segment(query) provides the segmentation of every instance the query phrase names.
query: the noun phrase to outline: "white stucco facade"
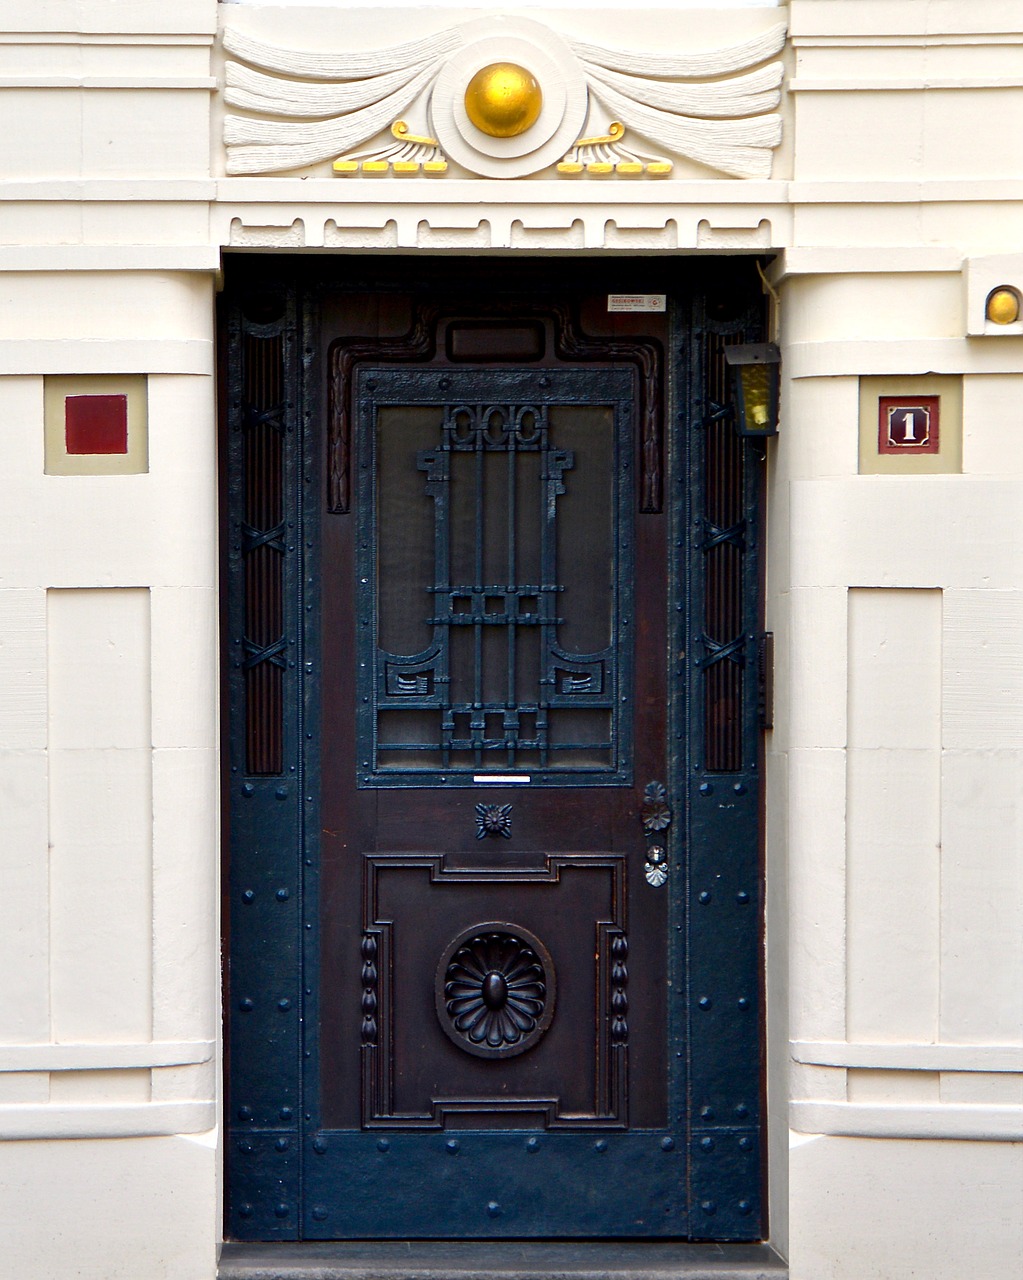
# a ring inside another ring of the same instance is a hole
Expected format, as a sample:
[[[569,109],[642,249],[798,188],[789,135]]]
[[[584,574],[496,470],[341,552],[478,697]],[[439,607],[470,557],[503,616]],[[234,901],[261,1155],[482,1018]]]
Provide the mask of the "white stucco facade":
[[[474,176],[332,176],[329,163],[279,172],[230,174],[223,128],[224,28],[297,50],[368,50],[500,16],[491,8],[218,5],[214,0],[0,0],[0,386],[4,548],[0,572],[0,1225],[5,1273],[23,1280],[213,1280],[221,1236],[219,814],[216,292],[224,253],[251,251],[588,255],[760,254],[783,368],[781,431],[768,456],[768,624],[777,637],[775,726],[767,738],[766,841],[770,1237],[796,1280],[992,1280],[1017,1274],[1023,1245],[1023,326],[986,319],[986,299],[999,285],[1023,292],[1023,13],[1015,0],[818,0],[641,10],[509,7],[505,12],[605,46],[690,54],[733,44],[787,23],[781,138],[762,177],[727,176],[682,156],[667,177]],[[44,445],[46,379],[145,375],[149,461],[132,474],[55,475]],[[878,395],[942,394],[948,442],[962,442],[941,464],[883,472],[874,443]]]

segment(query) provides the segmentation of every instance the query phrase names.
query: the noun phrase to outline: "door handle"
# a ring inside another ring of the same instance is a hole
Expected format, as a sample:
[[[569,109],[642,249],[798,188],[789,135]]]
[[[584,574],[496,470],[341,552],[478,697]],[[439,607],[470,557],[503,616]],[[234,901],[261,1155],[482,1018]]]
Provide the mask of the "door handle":
[[[664,784],[658,781],[650,781],[645,788],[641,812],[644,835],[646,840],[646,860],[644,870],[646,881],[654,887],[662,887],[666,881],[668,874],[667,852],[665,843],[666,833],[671,824],[673,815]]]

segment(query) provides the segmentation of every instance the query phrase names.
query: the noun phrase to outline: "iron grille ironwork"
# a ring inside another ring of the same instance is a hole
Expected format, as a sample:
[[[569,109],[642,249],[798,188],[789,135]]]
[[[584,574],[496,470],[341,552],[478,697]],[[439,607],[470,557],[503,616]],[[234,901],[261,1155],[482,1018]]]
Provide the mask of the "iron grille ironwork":
[[[282,466],[284,425],[284,363],[282,334],[258,336],[248,333],[242,342],[243,382],[242,427],[244,435],[244,498],[241,528],[241,544],[244,579],[244,675],[246,722],[246,772],[251,775],[276,775],[283,771],[284,738],[283,677],[285,658],[283,595],[285,521]]]
[[[625,782],[631,768],[628,688],[631,581],[631,371],[486,372],[486,391],[506,390],[499,403],[475,397],[485,389],[477,374],[447,374],[435,400],[425,388],[433,374],[361,370],[360,579],[363,593],[359,664],[362,687],[360,733],[362,785],[472,785],[474,774],[507,772],[528,776],[532,783]],[[407,570],[412,596],[396,603],[386,592],[394,558],[416,559],[404,539],[432,542],[432,563]],[[408,480],[413,467],[428,503],[420,507]],[[603,478],[603,511],[596,507],[590,476]],[[388,460],[389,434],[400,438],[401,460]],[[570,534],[564,506],[574,500],[576,534]],[[398,646],[390,633],[422,637]],[[386,490],[389,483],[400,488],[398,509]]]

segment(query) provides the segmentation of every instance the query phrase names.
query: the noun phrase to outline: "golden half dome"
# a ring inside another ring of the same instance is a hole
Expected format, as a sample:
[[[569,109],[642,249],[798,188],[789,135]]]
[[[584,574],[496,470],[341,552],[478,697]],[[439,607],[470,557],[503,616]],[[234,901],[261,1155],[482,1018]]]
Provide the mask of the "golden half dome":
[[[987,300],[986,307],[986,318],[995,324],[1006,325],[1015,323],[1020,317],[1020,295],[1013,289],[1004,285],[992,291]]]
[[[488,136],[499,138],[515,137],[529,129],[539,117],[543,102],[543,95],[538,81],[528,70],[514,63],[501,62],[488,65],[477,72],[467,86],[464,99],[467,115],[474,126]]]

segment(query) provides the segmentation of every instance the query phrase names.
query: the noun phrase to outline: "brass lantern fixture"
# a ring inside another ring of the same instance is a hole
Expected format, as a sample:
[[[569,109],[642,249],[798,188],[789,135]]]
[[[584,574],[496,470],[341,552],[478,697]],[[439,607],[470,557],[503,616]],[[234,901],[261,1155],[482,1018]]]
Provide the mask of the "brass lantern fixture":
[[[725,359],[732,372],[736,430],[738,435],[745,437],[769,437],[777,434],[778,424],[780,374],[780,351],[774,343],[761,344],[745,344],[726,347],[724,351]]]

